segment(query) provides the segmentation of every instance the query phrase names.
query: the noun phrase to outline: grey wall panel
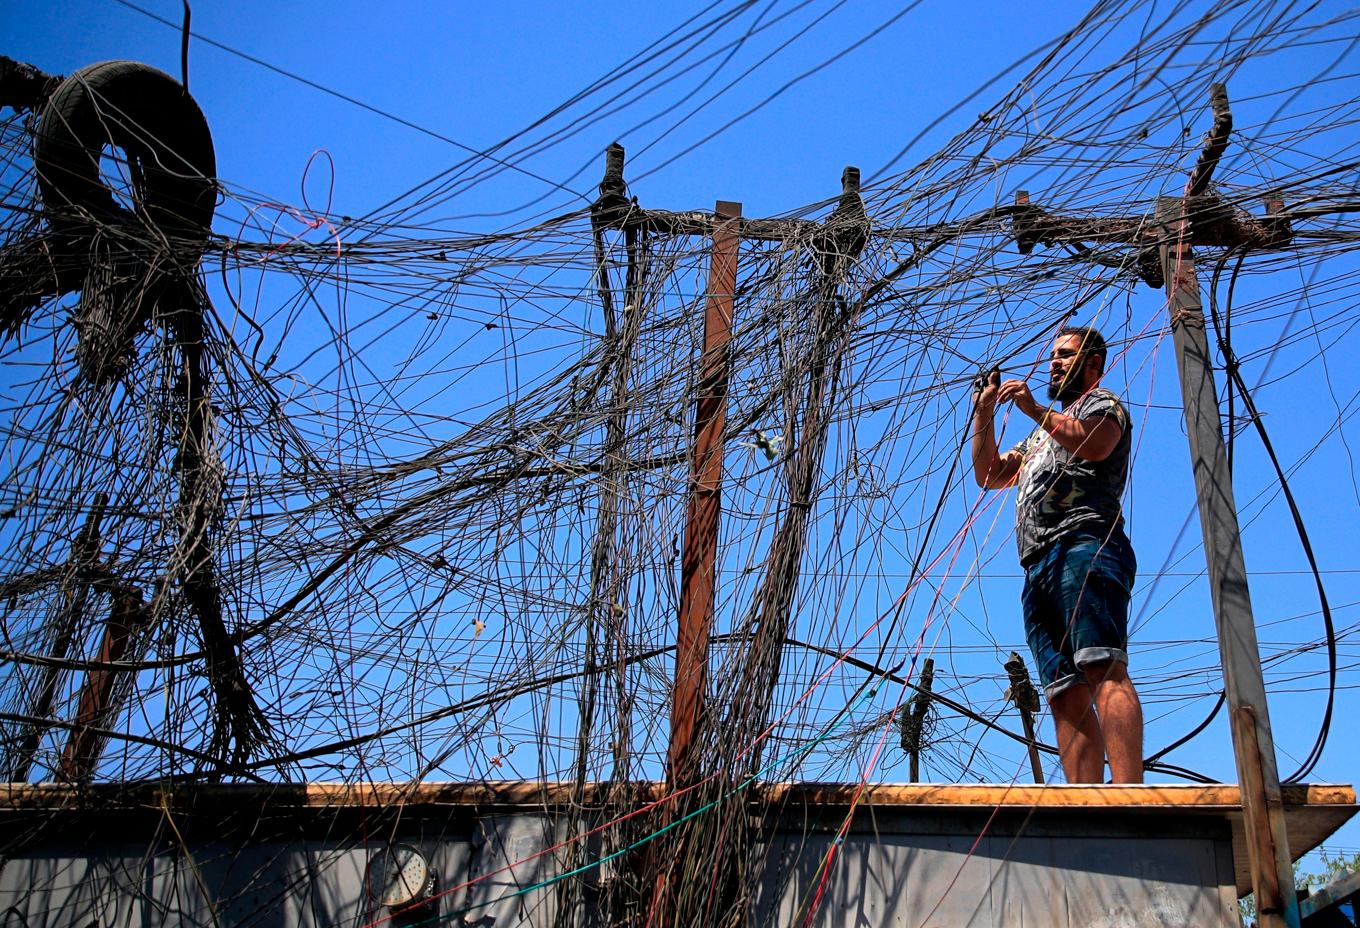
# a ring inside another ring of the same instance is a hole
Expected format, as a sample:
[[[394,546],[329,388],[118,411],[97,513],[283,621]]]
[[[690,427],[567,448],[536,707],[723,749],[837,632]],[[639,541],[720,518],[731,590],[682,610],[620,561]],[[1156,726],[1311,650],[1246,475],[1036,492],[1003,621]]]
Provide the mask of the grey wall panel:
[[[524,926],[528,928],[551,928],[555,920],[557,894],[553,886],[529,889],[557,873],[555,856],[551,853],[529,859],[557,843],[555,825],[548,816],[527,814],[483,816],[474,832],[469,879],[476,881],[467,891],[460,905],[468,910],[464,918],[468,924]]]
[[[1224,885],[1222,836],[1143,838],[1046,834],[981,833],[958,821],[956,835],[885,833],[880,824],[877,834],[852,830],[840,845],[824,887],[815,924],[826,928],[918,926],[927,925],[978,928],[1041,926],[1045,928],[1138,928],[1170,925],[1237,926],[1237,914],[1230,872]],[[825,834],[806,837],[779,835],[772,840],[769,876],[756,901],[754,922],[760,925],[799,925],[819,888],[832,838]]]
[[[822,894],[813,924],[825,928],[1156,928],[1167,925],[1227,928],[1237,925],[1230,840],[1226,824],[1211,818],[1001,814],[978,812],[861,810],[837,850],[823,886],[824,865],[841,821],[833,814],[795,813],[756,851],[766,862],[765,878],[754,890],[751,925],[799,926],[820,887]],[[336,836],[282,829],[253,841],[248,834],[214,838],[206,827],[188,835],[189,854],[162,829],[125,840],[61,840],[61,828],[33,834],[0,865],[0,913],[10,910],[14,928],[71,928],[175,925],[304,928],[358,928],[390,914],[367,899],[366,874],[371,857],[389,841],[413,845],[431,861],[442,896],[418,920],[499,928],[555,928],[559,886],[542,884],[558,873],[564,856],[547,850],[559,839],[560,823],[542,813],[489,814],[452,821],[428,814],[386,818],[381,829],[336,828]]]
[[[5,858],[0,865],[0,911],[6,914],[5,927],[53,925],[139,925],[147,923],[145,909],[147,872],[143,850],[110,848],[95,856],[88,856],[80,849],[59,846],[48,851]]]
[[[377,847],[326,846],[323,842],[308,841],[286,845],[270,843],[243,846],[227,842],[210,842],[192,847],[192,860],[179,851],[161,848],[150,854],[146,848],[52,848],[6,859],[0,867],[0,915],[8,911],[14,927],[86,928],[94,923],[103,926],[238,926],[242,928],[332,928],[362,925],[389,914],[367,898],[366,878],[368,863]],[[466,880],[470,866],[470,846],[467,841],[410,842],[424,850],[447,888]],[[452,898],[447,896],[427,912],[427,917],[451,910]],[[1,919],[0,928],[12,928]]]
[[[992,862],[984,856],[967,855],[974,839],[964,836],[878,834],[877,838],[852,832],[840,846],[829,877],[825,882],[816,925],[831,926],[918,924],[928,909],[938,902],[937,920],[943,925],[968,924],[978,903],[972,894],[945,893],[945,887],[956,878],[964,886],[987,886],[994,872]],[[757,923],[784,925],[798,924],[822,882],[823,864],[832,842],[828,836],[793,837],[777,835],[771,846],[783,872],[775,874],[760,887],[756,905]]]

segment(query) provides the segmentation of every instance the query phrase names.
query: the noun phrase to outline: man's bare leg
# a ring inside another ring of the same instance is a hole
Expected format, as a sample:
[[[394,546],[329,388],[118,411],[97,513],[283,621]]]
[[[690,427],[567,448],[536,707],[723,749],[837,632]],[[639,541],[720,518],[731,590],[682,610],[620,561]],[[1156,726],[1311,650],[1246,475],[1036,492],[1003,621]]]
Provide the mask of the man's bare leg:
[[[1087,666],[1083,670],[1093,692],[1110,766],[1112,783],[1143,783],[1143,717],[1140,702],[1124,663],[1120,661],[1109,661]]]
[[[1062,691],[1050,700],[1064,774],[1068,783],[1103,783],[1105,747],[1100,723],[1093,707],[1091,689],[1085,684],[1079,684]]]

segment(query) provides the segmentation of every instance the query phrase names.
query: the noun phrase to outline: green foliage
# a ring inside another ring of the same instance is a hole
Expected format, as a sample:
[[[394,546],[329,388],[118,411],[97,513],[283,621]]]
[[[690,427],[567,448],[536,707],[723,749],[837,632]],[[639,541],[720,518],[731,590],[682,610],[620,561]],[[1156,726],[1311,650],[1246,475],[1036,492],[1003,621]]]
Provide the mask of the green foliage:
[[[1313,890],[1324,887],[1353,871],[1360,870],[1360,851],[1350,854],[1338,853],[1334,856],[1324,847],[1320,847],[1317,853],[1323,868],[1322,873],[1300,873],[1297,864],[1295,868],[1295,879],[1297,888]]]
[[[1294,879],[1296,889],[1312,891],[1325,887],[1351,872],[1360,870],[1360,853],[1329,852],[1325,847],[1318,847],[1317,856],[1322,866],[1321,872],[1306,872],[1301,869],[1302,861],[1294,863]],[[1239,910],[1244,926],[1251,928],[1256,924],[1256,912],[1254,894],[1249,894],[1238,901]]]

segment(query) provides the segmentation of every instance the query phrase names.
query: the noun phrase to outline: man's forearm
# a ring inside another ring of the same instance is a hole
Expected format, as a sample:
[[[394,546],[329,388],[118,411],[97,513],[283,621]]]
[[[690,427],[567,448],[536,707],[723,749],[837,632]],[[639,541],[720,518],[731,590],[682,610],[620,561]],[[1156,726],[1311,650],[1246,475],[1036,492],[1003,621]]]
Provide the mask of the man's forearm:
[[[1119,439],[1121,431],[1113,421],[1104,416],[1095,416],[1083,420],[1050,408],[1039,407],[1033,411],[1025,410],[1061,447],[1082,459],[1096,461],[1102,460],[1110,454]]]
[[[975,480],[979,487],[990,488],[1001,469],[1000,457],[994,433],[994,410],[976,409],[973,414],[971,454]]]

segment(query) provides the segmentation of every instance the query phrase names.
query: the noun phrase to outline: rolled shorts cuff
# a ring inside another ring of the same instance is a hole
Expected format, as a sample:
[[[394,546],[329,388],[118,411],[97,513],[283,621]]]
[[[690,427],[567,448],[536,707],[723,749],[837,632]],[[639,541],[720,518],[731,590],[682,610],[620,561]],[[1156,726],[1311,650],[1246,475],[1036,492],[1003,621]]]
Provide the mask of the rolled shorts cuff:
[[[1079,650],[1074,655],[1075,662],[1079,668],[1098,663],[1111,662],[1128,663],[1127,650],[1104,647],[1093,647]],[[1051,702],[1054,698],[1072,687],[1087,683],[1084,674],[1066,674],[1044,688],[1045,697]]]
[[[1068,674],[1045,686],[1044,693],[1049,702],[1065,691],[1086,682],[1084,676],[1076,674]]]
[[[1112,661],[1128,665],[1128,655],[1126,650],[1112,647],[1089,647],[1075,651],[1073,659],[1078,668],[1083,668],[1089,665]]]

